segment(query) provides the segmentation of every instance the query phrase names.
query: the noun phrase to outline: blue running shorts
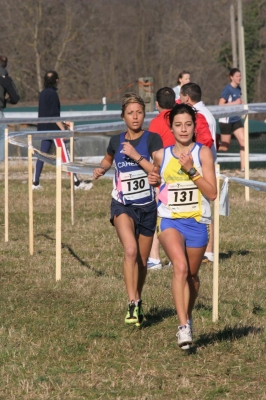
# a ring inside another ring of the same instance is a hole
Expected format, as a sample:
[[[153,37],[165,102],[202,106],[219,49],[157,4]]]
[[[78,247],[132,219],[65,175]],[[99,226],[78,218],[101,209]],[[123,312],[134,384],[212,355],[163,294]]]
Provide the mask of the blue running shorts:
[[[170,228],[175,229],[183,235],[185,242],[185,247],[198,248],[206,246],[209,240],[209,224],[204,224],[197,222],[194,218],[182,219],[184,218],[176,219],[165,218],[157,217],[157,235],[159,236],[161,232],[165,230]]]

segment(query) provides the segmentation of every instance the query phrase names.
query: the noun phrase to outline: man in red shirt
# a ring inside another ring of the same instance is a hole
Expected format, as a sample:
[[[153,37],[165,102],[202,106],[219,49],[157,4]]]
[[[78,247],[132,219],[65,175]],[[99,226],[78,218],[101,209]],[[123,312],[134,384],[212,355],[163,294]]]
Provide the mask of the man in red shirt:
[[[173,134],[170,129],[167,117],[167,113],[174,107],[175,103],[175,95],[174,90],[168,87],[165,87],[158,90],[156,94],[156,108],[160,113],[150,122],[149,131],[156,133],[160,135],[162,139],[164,148],[175,144],[175,139]]]
[[[151,122],[148,130],[158,134],[162,137],[163,145],[165,147],[171,146],[175,144],[175,139],[173,134],[169,126],[169,122],[167,117],[167,113],[175,106],[175,93],[172,88],[167,87],[163,87],[157,91],[156,96],[156,107],[159,113]],[[159,251],[160,249],[160,245],[155,231],[152,247],[150,254],[147,264],[148,270],[157,270],[162,268]]]

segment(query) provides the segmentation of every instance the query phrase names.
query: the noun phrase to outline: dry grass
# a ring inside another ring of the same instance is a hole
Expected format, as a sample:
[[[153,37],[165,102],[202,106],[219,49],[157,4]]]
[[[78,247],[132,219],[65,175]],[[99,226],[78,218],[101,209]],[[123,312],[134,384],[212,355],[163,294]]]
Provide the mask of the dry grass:
[[[11,172],[16,179],[10,179],[10,241],[4,244],[4,205],[2,199],[1,206],[2,240],[0,246],[1,265],[0,330],[0,400],[89,399],[183,399],[266,399],[265,366],[266,340],[264,328],[266,319],[266,264],[265,193],[251,191],[251,200],[248,205],[244,199],[244,187],[234,184],[230,185],[231,217],[220,217],[220,256],[219,321],[212,324],[212,266],[203,264],[200,272],[202,285],[194,313],[195,345],[191,353],[182,352],[177,346],[175,335],[177,324],[171,293],[171,269],[149,272],[144,292],[146,319],[144,328],[140,330],[125,326],[123,322],[126,309],[126,297],[121,267],[122,250],[109,219],[111,181],[103,179],[95,183],[91,192],[76,192],[76,225],[71,227],[69,180],[63,179],[62,268],[62,280],[55,283],[55,181],[50,179],[43,180],[44,191],[34,193],[34,257],[28,254],[28,214],[27,185],[21,183],[21,166],[18,172],[14,166]],[[0,189],[3,194],[3,181],[0,181]],[[162,258],[166,261],[163,251]]]

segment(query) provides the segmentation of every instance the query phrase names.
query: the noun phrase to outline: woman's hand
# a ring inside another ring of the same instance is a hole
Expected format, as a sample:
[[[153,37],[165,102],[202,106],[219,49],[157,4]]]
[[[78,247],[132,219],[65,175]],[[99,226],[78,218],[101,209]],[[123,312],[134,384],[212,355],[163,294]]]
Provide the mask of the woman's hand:
[[[148,181],[150,185],[156,187],[160,185],[161,183],[161,178],[159,174],[159,168],[154,166],[152,171],[148,173]]]
[[[187,154],[185,153],[181,153],[179,157],[179,162],[181,165],[183,170],[187,173],[193,166],[193,159],[191,153]]]
[[[124,154],[131,158],[133,160],[138,161],[141,156],[129,142],[122,142],[123,147],[122,152]]]
[[[96,179],[97,179],[105,174],[105,170],[102,168],[98,168],[100,167],[96,168],[95,168],[93,172],[93,178]]]

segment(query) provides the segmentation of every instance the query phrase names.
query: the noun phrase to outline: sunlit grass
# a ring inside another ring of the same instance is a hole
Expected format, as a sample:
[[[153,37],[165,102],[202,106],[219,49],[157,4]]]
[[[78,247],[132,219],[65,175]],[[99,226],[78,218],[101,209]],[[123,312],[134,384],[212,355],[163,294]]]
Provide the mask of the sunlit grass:
[[[0,330],[0,399],[39,399],[149,399],[266,399],[265,367],[266,339],[264,328],[266,320],[266,264],[265,193],[252,191],[249,204],[244,201],[244,187],[232,183],[229,188],[231,215],[220,219],[219,312],[219,321],[212,324],[212,265],[203,263],[200,272],[201,288],[194,312],[195,345],[190,353],[183,352],[178,348],[175,337],[177,322],[171,294],[171,269],[149,272],[143,295],[146,318],[144,328],[140,330],[123,325],[127,302],[122,271],[122,248],[109,221],[109,209],[112,181],[103,179],[95,182],[92,191],[76,193],[76,225],[71,225],[69,180],[64,174],[62,202],[62,281],[55,282],[55,180],[43,178],[44,191],[34,192],[34,256],[29,256],[28,239],[28,214],[27,185],[22,183],[22,170],[14,167],[12,173],[16,179],[10,179],[10,210],[9,243],[4,243],[4,195],[2,199],[0,213],[2,233],[0,248],[1,265]],[[0,190],[3,195],[3,181],[0,181]],[[161,256],[166,264],[167,260],[162,250]]]

